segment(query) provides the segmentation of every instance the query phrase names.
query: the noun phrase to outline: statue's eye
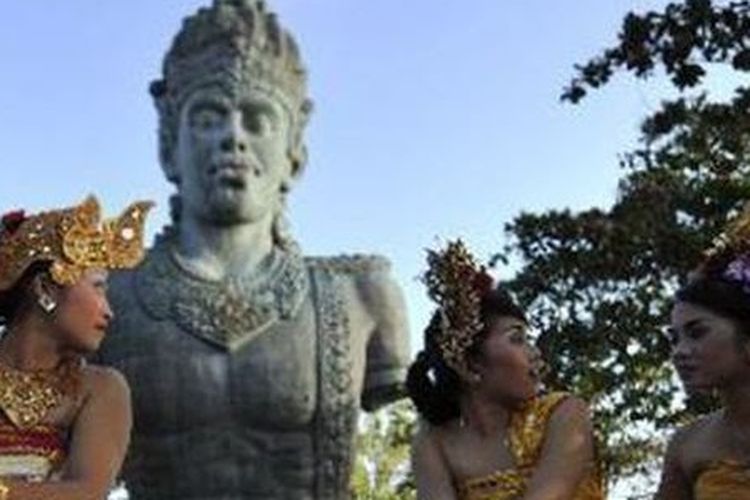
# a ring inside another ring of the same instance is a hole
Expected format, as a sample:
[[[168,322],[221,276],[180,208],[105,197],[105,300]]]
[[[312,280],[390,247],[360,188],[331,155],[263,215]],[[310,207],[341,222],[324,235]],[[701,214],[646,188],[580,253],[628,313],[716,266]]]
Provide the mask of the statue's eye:
[[[221,123],[223,116],[219,110],[212,108],[200,108],[191,115],[191,126],[199,130],[208,130],[216,127]]]
[[[251,133],[260,137],[264,137],[274,134],[276,127],[276,121],[272,111],[259,107],[248,107],[244,112],[244,121],[246,129]]]

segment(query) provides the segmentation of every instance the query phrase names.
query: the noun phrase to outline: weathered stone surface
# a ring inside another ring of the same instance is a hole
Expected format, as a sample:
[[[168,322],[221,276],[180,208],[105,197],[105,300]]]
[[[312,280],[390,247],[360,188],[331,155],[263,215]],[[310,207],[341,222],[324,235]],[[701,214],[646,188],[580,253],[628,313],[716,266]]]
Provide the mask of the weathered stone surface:
[[[133,390],[135,429],[124,476],[133,499],[346,499],[358,407],[374,408],[399,396],[408,354],[404,302],[385,259],[378,257],[304,257],[284,225],[285,199],[305,163],[303,131],[312,106],[306,94],[304,69],[295,42],[258,0],[217,0],[186,20],[165,60],[163,77],[151,86],[160,116],[160,157],[167,179],[176,185],[172,227],[166,228],[139,268],[113,276],[110,291],[117,318],[100,354],[102,362],[115,365],[127,375]]]

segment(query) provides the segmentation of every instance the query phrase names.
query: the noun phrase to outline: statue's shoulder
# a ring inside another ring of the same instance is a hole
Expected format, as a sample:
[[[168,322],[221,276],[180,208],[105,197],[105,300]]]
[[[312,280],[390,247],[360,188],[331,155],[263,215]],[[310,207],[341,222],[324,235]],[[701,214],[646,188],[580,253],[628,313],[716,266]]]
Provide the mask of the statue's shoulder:
[[[391,268],[390,261],[383,256],[368,254],[353,254],[349,255],[327,256],[323,257],[319,256],[305,257],[306,264],[310,269],[330,272],[335,274],[346,275],[356,278],[376,274],[389,273]]]
[[[331,257],[316,257],[306,258],[309,267],[323,271],[334,277],[339,289],[350,299],[363,306],[370,316],[380,317],[384,315],[399,316],[405,307],[401,290],[394,277],[389,260],[383,256],[354,254],[355,255],[342,255]]]

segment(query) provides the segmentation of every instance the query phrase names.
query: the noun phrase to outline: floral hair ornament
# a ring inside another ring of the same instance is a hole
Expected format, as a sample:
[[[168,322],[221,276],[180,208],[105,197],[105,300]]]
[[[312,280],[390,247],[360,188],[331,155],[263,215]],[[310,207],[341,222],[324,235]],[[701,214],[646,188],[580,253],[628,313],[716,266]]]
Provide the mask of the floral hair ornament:
[[[484,328],[481,318],[481,298],[493,289],[493,280],[484,267],[479,265],[460,239],[449,243],[440,251],[427,250],[428,269],[421,279],[427,287],[428,296],[437,304],[442,323],[437,344],[446,364],[460,374],[469,377],[470,373],[466,358],[466,354]]]
[[[697,275],[715,274],[721,279],[741,285],[745,292],[750,293],[750,203],[746,203],[741,213],[730,221],[723,232],[713,240],[710,248],[704,252],[704,260],[697,270]]]
[[[31,264],[41,261],[51,262],[50,272],[53,280],[60,285],[71,285],[78,281],[87,269],[95,268],[112,269],[133,267],[139,263],[143,256],[143,234],[145,218],[153,203],[149,201],[134,202],[116,219],[101,220],[99,203],[92,195],[74,207],[27,215],[20,211],[8,213],[0,221],[0,291],[9,290]]]

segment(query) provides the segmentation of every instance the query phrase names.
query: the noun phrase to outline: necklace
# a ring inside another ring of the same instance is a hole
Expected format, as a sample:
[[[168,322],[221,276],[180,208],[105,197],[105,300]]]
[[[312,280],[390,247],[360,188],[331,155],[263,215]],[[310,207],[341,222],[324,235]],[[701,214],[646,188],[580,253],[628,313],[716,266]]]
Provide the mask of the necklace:
[[[81,363],[71,362],[64,362],[52,370],[25,371],[14,369],[0,362],[0,407],[11,422],[20,429],[28,429],[40,423],[50,412],[61,404],[64,398],[73,392],[77,386]]]

